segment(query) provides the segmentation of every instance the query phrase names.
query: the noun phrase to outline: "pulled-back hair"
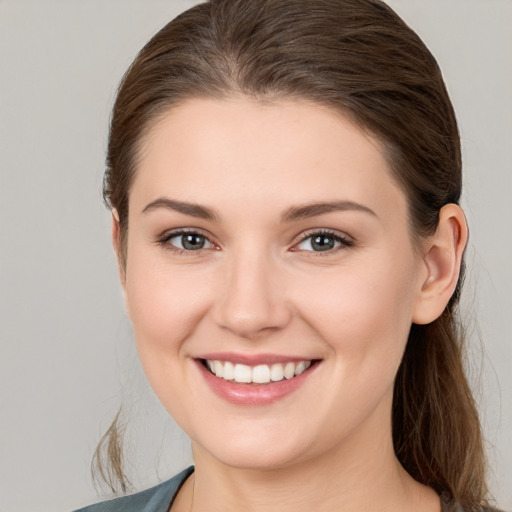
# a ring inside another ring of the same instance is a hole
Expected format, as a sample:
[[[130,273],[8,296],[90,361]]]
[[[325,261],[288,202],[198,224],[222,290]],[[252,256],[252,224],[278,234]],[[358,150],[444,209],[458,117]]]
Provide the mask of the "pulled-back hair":
[[[236,93],[265,100],[305,99],[339,111],[378,139],[394,176],[408,198],[410,230],[415,241],[436,231],[440,208],[449,203],[458,203],[461,195],[461,148],[456,119],[439,67],[424,43],[389,7],[379,0],[210,0],[184,12],[158,32],[139,53],[120,84],[112,115],[103,195],[107,204],[118,211],[120,226],[120,261],[125,265],[130,187],[136,172],[141,146],[149,129],[174,106],[193,97],[225,98]],[[442,316],[428,325],[413,325],[395,383],[392,414],[394,450],[402,465],[415,479],[471,510],[486,504],[485,459],[478,414],[463,368],[463,333],[456,318],[463,270],[456,290]],[[119,435],[114,422],[98,448],[95,459],[102,475],[109,475],[112,488],[116,477],[123,487],[126,481],[119,460]],[[110,467],[102,464],[102,447],[108,447],[113,457]]]

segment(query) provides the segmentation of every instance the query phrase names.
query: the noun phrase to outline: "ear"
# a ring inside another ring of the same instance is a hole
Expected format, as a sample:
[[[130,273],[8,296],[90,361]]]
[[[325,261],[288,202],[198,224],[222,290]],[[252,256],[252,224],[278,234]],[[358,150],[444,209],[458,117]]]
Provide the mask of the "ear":
[[[414,305],[412,322],[418,324],[427,324],[437,319],[443,312],[455,290],[459,277],[462,260],[468,237],[467,223],[463,211],[457,204],[447,204],[440,210],[438,226],[435,233],[425,240],[423,260],[424,269],[423,278]]]
[[[121,283],[124,289],[125,279],[125,272],[123,259],[121,253],[121,243],[120,238],[121,234],[120,221],[119,215],[116,209],[114,207],[112,210],[112,230],[111,228],[112,243],[116,254],[118,266],[119,275]]]

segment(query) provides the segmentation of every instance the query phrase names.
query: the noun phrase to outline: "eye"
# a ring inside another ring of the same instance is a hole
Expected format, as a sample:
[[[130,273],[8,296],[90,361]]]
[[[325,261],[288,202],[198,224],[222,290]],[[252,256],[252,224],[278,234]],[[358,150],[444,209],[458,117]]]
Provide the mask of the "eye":
[[[215,247],[213,243],[208,240],[208,238],[200,233],[191,231],[182,231],[178,232],[174,232],[166,235],[159,240],[160,244],[165,246],[166,248],[180,252],[191,252],[198,251],[202,249],[210,249]]]
[[[315,232],[304,237],[300,243],[295,246],[294,250],[318,252],[325,252],[332,251],[344,247],[349,247],[353,245],[352,241],[338,234],[327,231],[318,231],[320,232]]]

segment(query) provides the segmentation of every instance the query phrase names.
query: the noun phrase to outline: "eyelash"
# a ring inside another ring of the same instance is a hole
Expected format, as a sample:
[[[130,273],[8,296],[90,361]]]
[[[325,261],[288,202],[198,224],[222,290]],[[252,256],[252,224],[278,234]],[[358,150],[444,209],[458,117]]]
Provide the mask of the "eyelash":
[[[294,247],[299,245],[311,238],[315,237],[329,237],[341,245],[332,249],[324,251],[301,251],[314,254],[316,258],[331,255],[339,250],[352,247],[355,245],[353,240],[334,231],[326,229],[319,229],[307,232],[294,244]],[[197,235],[203,238],[215,247],[215,245],[207,236],[196,229],[185,230],[186,229],[165,233],[157,239],[157,243],[166,250],[168,250],[178,255],[194,256],[204,248],[193,250],[182,249],[169,243],[171,239],[186,235]],[[301,250],[291,248],[295,253]]]
[[[318,229],[316,230],[308,231],[293,245],[295,247],[303,243],[309,239],[312,239],[316,237],[325,237],[334,239],[335,243],[339,243],[340,245],[329,250],[323,251],[302,251],[305,252],[312,253],[316,257],[325,257],[344,249],[352,247],[355,245],[353,240],[337,232],[327,229]],[[295,252],[301,251],[298,249],[291,249]]]

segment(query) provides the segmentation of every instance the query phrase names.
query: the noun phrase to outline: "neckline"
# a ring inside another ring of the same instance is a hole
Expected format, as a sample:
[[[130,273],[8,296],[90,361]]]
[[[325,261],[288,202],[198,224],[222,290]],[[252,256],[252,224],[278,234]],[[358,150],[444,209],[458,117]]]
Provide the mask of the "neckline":
[[[161,512],[170,512],[177,496],[183,486],[190,476],[194,473],[195,469],[194,465],[192,465],[187,468],[168,481],[175,484],[175,486],[171,486],[171,494],[168,498],[167,508]],[[440,497],[441,503],[441,512],[464,512],[462,508],[451,500],[444,492]],[[143,512],[153,512],[145,508]],[[159,512],[161,511],[154,511]]]

